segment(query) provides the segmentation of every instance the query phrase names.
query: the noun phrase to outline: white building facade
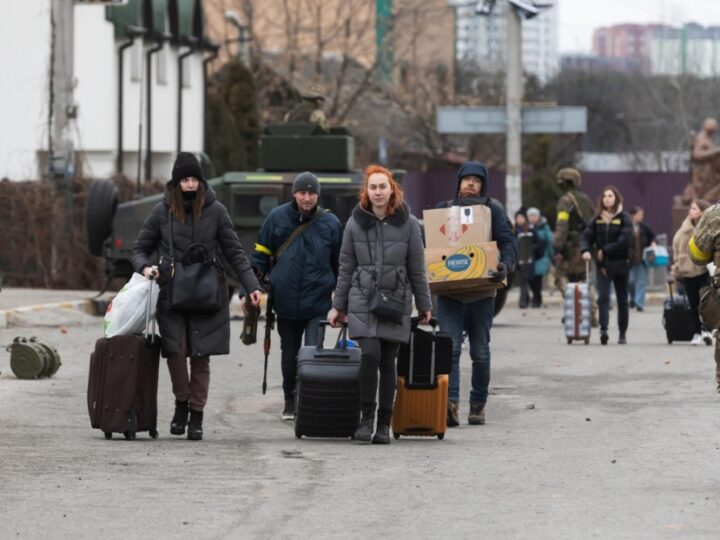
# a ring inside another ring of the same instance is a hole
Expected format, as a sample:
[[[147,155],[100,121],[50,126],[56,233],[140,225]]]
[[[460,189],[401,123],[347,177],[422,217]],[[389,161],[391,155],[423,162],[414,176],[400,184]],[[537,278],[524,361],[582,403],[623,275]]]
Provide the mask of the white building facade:
[[[690,74],[700,77],[718,77],[720,73],[720,27],[703,27],[697,24],[690,23],[678,28],[664,27],[656,29],[652,35],[650,53],[651,74],[676,76],[684,74]]]
[[[475,11],[476,3],[454,1],[456,12],[456,60],[472,59],[489,71],[503,71],[506,64],[506,12],[509,3],[503,0],[497,2],[491,16],[478,16]],[[523,67],[525,72],[535,75],[542,82],[548,82],[559,70],[558,0],[551,9],[545,10],[538,16],[522,22],[523,54]]]
[[[212,47],[202,36],[202,3],[198,0],[129,0],[125,4],[111,7],[79,3],[74,6],[74,100],[76,114],[69,127],[73,147],[75,173],[87,177],[105,177],[120,172],[132,178],[137,177],[139,155],[141,163],[141,177],[169,177],[176,151],[202,152],[204,140],[204,57]],[[4,25],[0,38],[0,65],[7,76],[0,78],[0,105],[5,129],[0,131],[0,177],[12,180],[39,179],[48,175],[48,151],[53,127],[51,115],[52,0],[13,3],[13,24]],[[127,24],[146,31],[122,52],[123,70],[120,76],[120,46],[130,42]],[[179,56],[188,53],[182,61],[183,83],[179,81]],[[149,56],[151,69],[149,80],[145,72]],[[124,99],[119,101],[121,82]],[[148,156],[148,138],[153,149]],[[178,127],[182,137],[178,147]],[[151,48],[159,49],[148,55]]]

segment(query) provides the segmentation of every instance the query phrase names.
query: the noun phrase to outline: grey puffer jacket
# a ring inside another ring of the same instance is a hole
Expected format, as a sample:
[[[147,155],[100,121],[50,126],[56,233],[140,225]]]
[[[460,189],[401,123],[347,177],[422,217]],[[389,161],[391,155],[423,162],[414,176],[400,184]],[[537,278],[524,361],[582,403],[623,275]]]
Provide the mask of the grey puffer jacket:
[[[407,342],[409,338],[413,293],[418,308],[421,312],[433,309],[425,271],[424,250],[419,224],[407,205],[403,204],[393,215],[380,220],[371,212],[357,205],[346,225],[340,255],[339,274],[333,300],[333,308],[348,314],[349,334],[352,338],[364,337],[379,338],[395,342]],[[404,291],[405,312],[402,325],[378,318],[369,312],[371,298],[374,293],[373,268],[376,269],[380,290],[388,293],[398,290]]]
[[[132,263],[136,272],[141,273],[143,268],[157,262],[150,256],[157,252],[159,259],[158,265],[160,274],[158,281],[160,288],[157,309],[157,319],[162,339],[161,344],[163,356],[178,353],[183,327],[187,324],[188,355],[192,357],[229,354],[230,334],[228,286],[225,272],[221,262],[217,264],[218,279],[222,306],[217,312],[184,314],[172,311],[169,306],[170,263],[169,250],[169,190],[165,199],[154,207],[145,222],[133,247]],[[176,260],[181,260],[189,246],[194,243],[204,244],[212,254],[223,255],[247,292],[257,290],[259,286],[226,208],[218,201],[212,188],[208,185],[202,212],[198,221],[194,220],[189,211],[183,224],[173,218],[173,245]]]

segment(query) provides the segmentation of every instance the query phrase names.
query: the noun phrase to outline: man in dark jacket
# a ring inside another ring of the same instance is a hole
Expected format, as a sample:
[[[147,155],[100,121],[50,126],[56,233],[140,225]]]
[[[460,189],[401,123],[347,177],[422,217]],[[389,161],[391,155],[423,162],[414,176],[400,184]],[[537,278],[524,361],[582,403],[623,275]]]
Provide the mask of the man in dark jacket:
[[[633,228],[632,248],[633,252],[630,269],[629,282],[629,308],[635,308],[641,312],[644,310],[646,291],[647,267],[643,259],[643,250],[648,247],[655,245],[655,235],[651,228],[644,221],[644,212],[643,208],[636,206],[631,209],[630,214],[632,220]]]
[[[288,421],[294,419],[294,394],[297,371],[297,355],[305,334],[305,345],[316,345],[319,323],[331,308],[331,296],[336,284],[339,254],[342,238],[342,229],[339,219],[329,211],[319,207],[320,184],[318,178],[310,172],[303,172],[297,176],[293,184],[294,200],[273,209],[262,224],[252,257],[253,264],[260,275],[269,277],[271,291],[281,342],[281,361],[285,402],[282,418]],[[295,238],[289,238],[300,227],[304,228]]]
[[[493,320],[495,290],[459,295],[444,294],[438,297],[438,309],[440,328],[451,336],[453,343],[453,364],[451,372],[448,405],[447,426],[452,427],[459,425],[459,365],[464,331],[468,333],[472,363],[472,389],[470,396],[469,424],[485,424],[485,405],[487,400],[490,377],[490,332]],[[497,242],[500,253],[500,262],[491,279],[496,282],[502,282],[514,268],[517,258],[516,243],[504,211],[487,197],[489,174],[484,164],[470,161],[463,164],[458,171],[458,183],[454,200],[441,203],[436,207],[484,205],[491,209],[492,240]]]

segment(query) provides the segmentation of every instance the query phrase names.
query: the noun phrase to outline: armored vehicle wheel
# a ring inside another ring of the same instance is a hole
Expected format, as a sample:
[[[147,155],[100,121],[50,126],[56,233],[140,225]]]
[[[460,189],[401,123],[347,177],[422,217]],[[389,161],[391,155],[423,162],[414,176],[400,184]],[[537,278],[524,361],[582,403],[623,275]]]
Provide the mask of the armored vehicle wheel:
[[[149,436],[153,439],[157,439],[159,436],[159,434],[157,430],[156,429],[152,429],[150,430],[149,431]]]
[[[444,433],[440,434],[437,434],[438,441],[439,440],[443,440],[445,435]]]
[[[95,256],[101,256],[104,241],[111,235],[113,218],[118,204],[118,193],[117,188],[111,180],[96,180],[91,185],[88,191],[85,204],[86,238],[89,252]]]
[[[104,436],[106,440],[108,440],[112,439],[113,435],[112,432],[104,432]]]
[[[124,434],[125,439],[130,441],[136,439],[136,435],[135,432],[125,431]]]

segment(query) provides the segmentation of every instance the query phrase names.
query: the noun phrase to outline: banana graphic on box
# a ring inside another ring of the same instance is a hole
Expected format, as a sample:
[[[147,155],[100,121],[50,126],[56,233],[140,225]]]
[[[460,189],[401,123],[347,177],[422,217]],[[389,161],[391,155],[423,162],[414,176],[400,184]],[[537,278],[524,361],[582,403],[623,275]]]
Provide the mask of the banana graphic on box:
[[[487,266],[487,259],[484,251],[479,247],[473,244],[469,244],[458,249],[448,256],[437,262],[430,263],[427,267],[430,282],[449,281],[457,281],[474,277],[483,277]]]

